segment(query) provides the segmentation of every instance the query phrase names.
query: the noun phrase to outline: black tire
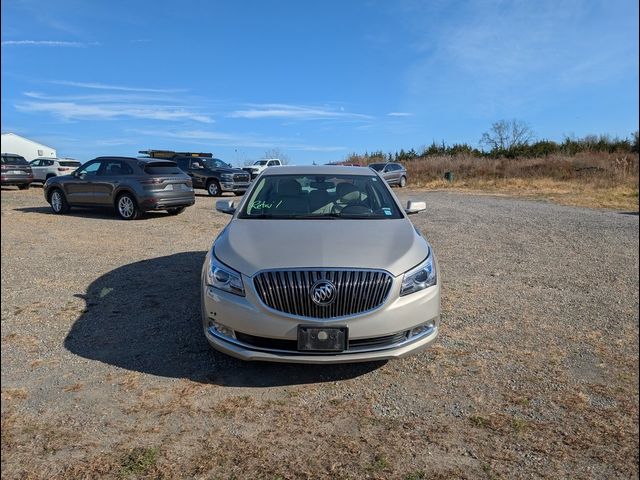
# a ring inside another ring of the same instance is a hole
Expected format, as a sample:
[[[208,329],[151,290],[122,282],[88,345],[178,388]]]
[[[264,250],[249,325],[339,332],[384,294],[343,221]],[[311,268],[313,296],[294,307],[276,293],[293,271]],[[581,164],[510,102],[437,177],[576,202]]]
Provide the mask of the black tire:
[[[213,197],[217,197],[221,196],[222,192],[218,181],[214,179],[207,181],[206,187],[208,194]]]
[[[176,207],[178,208],[173,208],[167,209],[168,214],[171,215],[177,215],[183,212],[186,208],[187,207]]]
[[[69,213],[70,207],[63,192],[59,188],[55,188],[49,195],[49,202],[54,213],[57,214],[64,214]]]
[[[140,217],[141,212],[134,197],[129,193],[123,193],[118,196],[115,205],[117,214],[121,219],[126,220],[134,220]]]
[[[22,184],[18,185],[18,187],[20,190],[26,190],[30,188],[30,184]]]
[[[405,176],[402,176],[400,179],[398,186],[401,188],[404,188],[406,186],[407,180]]]

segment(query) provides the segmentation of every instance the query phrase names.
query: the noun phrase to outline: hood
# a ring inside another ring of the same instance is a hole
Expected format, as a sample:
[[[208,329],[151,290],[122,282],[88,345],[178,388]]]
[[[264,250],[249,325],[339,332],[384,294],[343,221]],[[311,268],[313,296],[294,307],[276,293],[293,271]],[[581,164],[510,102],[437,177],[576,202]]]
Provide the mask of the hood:
[[[246,174],[247,172],[239,168],[217,168],[213,169],[211,168],[207,168],[205,169],[212,172],[214,171],[221,174],[225,173],[236,174]]]
[[[402,274],[425,259],[428,252],[428,245],[425,239],[417,234],[412,223],[407,218],[390,220],[283,220],[261,219],[234,219],[223,231],[215,242],[215,254],[221,262],[250,277],[261,270],[287,268],[365,268],[386,270],[395,276]]]

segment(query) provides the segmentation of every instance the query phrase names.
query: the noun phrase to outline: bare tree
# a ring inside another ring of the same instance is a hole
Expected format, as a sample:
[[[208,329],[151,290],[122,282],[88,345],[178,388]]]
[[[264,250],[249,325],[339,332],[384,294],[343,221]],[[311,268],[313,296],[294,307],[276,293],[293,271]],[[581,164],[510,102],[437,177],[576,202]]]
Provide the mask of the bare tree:
[[[516,119],[510,120],[503,120],[493,123],[490,131],[483,133],[480,142],[482,146],[487,148],[492,151],[506,151],[514,147],[526,145],[533,139],[534,135],[533,131],[527,123]]]
[[[272,148],[264,152],[264,158],[266,158],[279,159],[283,165],[285,165],[289,164],[290,160],[289,156],[283,152],[283,151],[278,148]]]

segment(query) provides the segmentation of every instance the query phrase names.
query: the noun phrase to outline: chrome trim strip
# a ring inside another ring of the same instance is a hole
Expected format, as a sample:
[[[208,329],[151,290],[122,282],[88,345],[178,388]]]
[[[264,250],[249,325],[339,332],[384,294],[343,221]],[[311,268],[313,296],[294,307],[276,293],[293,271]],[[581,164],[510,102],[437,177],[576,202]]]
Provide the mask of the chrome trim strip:
[[[340,352],[316,352],[298,351],[275,349],[262,348],[242,342],[234,338],[228,337],[219,333],[214,327],[209,327],[206,332],[215,338],[242,348],[248,350],[257,351],[282,355],[297,356],[299,355],[330,356],[356,354],[382,351],[387,350],[391,350],[405,346],[422,339],[434,333],[438,327],[434,326],[417,335],[406,339],[400,342],[389,345],[367,349],[357,349],[347,350]]]

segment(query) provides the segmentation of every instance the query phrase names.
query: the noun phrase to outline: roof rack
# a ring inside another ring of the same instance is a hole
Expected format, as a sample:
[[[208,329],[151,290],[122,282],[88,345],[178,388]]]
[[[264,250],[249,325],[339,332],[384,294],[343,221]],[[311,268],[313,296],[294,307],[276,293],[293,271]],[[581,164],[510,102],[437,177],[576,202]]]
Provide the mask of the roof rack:
[[[176,157],[196,157],[211,158],[213,157],[212,153],[198,152],[200,153],[192,152],[178,152],[166,150],[147,150],[143,151],[139,151],[139,153],[147,155],[152,158],[172,159]]]

